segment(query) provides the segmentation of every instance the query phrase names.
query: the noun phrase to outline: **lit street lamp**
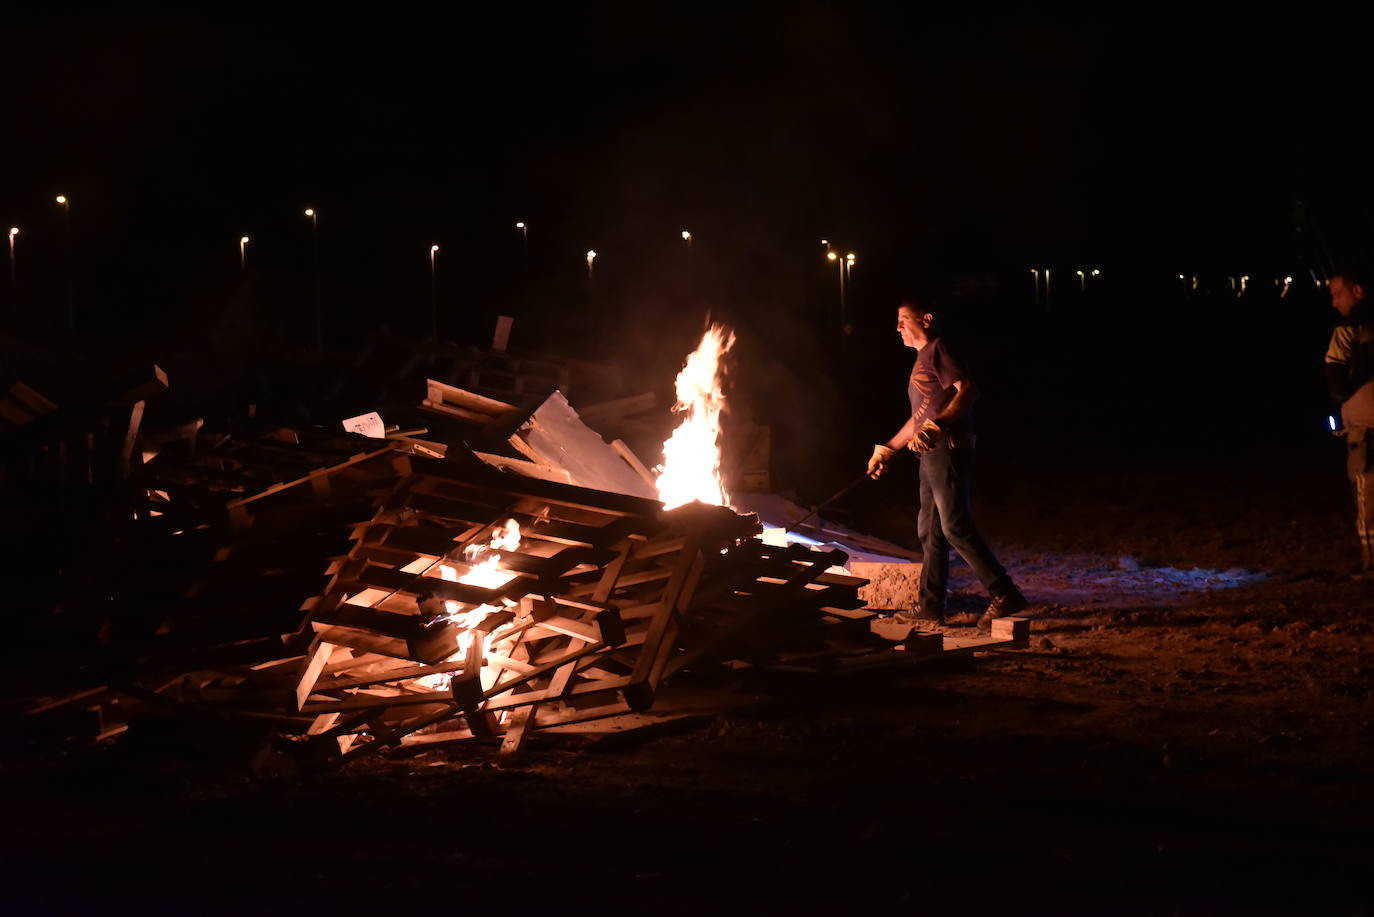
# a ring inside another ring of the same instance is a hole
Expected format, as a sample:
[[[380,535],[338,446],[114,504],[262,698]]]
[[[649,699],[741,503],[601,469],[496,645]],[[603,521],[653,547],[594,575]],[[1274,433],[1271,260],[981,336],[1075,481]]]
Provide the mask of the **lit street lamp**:
[[[54,201],[62,208],[64,221],[66,272],[66,285],[69,329],[74,329],[75,321],[74,292],[74,270],[73,243],[71,227],[69,199],[63,194],[57,194]]]
[[[1080,292],[1086,292],[1086,277],[1085,272],[1081,270],[1074,271],[1080,280]]]
[[[16,279],[16,267],[15,244],[16,236],[20,234],[20,229],[17,227],[11,227],[8,234],[11,283],[14,284]]]
[[[845,292],[845,282],[846,262],[840,259],[839,255],[832,250],[826,252],[826,259],[831,262],[836,264],[839,270],[840,315],[842,330],[845,325],[846,315]]]
[[[437,327],[437,288],[436,257],[439,247],[437,244],[432,244],[429,251],[431,266],[431,301],[432,323],[432,338],[436,341],[438,340]]]
[[[691,248],[693,235],[687,230],[683,230],[681,233],[681,237],[689,249]]]
[[[316,351],[322,351],[322,320],[320,291],[321,287],[317,213],[314,208],[306,208],[303,213],[311,220],[312,234],[313,311]]]
[[[241,262],[241,272],[246,271],[246,247],[250,242],[250,238],[245,235],[239,239]]]
[[[852,326],[848,323],[845,302],[845,289],[852,284],[852,271],[857,259],[855,253],[849,251],[846,255],[842,269],[843,273],[841,292],[842,331],[847,335],[853,332]]]
[[[528,230],[526,221],[518,221],[514,224],[515,228],[521,232],[522,240],[522,272],[528,276]]]

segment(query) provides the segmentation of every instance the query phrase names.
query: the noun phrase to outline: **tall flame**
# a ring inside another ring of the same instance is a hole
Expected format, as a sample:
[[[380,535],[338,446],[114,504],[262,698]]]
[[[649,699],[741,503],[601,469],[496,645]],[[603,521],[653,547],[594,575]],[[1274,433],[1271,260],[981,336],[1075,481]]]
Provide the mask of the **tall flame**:
[[[728,505],[728,498],[720,476],[720,415],[725,403],[720,385],[720,359],[735,343],[735,335],[720,325],[714,324],[709,327],[695,351],[688,357],[676,380],[677,402],[673,411],[685,414],[684,418],[663,447],[664,459],[656,481],[660,499],[668,509],[696,500],[712,505]]]

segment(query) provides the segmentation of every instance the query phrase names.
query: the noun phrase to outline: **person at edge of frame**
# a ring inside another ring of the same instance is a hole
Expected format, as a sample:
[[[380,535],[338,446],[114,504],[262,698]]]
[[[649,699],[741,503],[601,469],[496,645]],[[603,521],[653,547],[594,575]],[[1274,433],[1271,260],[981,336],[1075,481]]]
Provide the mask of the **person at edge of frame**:
[[[1333,331],[1325,357],[1326,377],[1331,398],[1338,404],[1347,448],[1347,475],[1351,481],[1356,513],[1356,532],[1360,547],[1361,567],[1356,576],[1367,578],[1374,576],[1374,424],[1374,303],[1367,297],[1368,277],[1358,267],[1346,266],[1334,271],[1329,280],[1331,303],[1340,317]]]
[[[897,331],[904,345],[917,351],[908,386],[911,414],[898,432],[884,444],[875,445],[867,467],[870,477],[881,477],[898,450],[908,447],[919,456],[919,496],[918,533],[924,554],[919,583],[919,605],[913,617],[916,623],[932,626],[944,625],[950,546],[959,552],[991,596],[990,604],[978,622],[979,629],[990,629],[992,619],[1018,613],[1029,603],[989,548],[974,523],[970,502],[975,440],[972,406],[979,394],[959,358],[941,336],[936,315],[909,298],[900,301],[897,311]]]

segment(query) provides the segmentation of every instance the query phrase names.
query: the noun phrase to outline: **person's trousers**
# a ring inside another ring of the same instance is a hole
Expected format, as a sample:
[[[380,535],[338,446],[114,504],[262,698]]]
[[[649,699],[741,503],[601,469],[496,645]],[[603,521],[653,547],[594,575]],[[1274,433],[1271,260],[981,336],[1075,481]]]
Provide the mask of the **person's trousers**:
[[[1361,385],[1340,407],[1347,443],[1347,473],[1351,480],[1356,513],[1356,531],[1359,542],[1364,570],[1374,569],[1374,469],[1374,460],[1374,417],[1374,380]]]
[[[944,610],[949,574],[949,548],[953,546],[992,596],[1004,595],[1015,589],[1004,568],[1000,565],[974,524],[971,507],[971,491],[974,456],[972,448],[951,449],[945,442],[919,457],[920,506],[918,516],[918,533],[923,549],[923,564],[919,584],[919,598],[923,608]]]

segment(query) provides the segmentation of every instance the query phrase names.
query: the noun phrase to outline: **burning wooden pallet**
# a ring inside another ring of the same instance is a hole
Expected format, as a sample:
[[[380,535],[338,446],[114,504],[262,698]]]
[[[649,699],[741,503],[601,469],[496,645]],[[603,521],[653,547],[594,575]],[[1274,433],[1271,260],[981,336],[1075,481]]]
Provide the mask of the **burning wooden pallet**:
[[[279,428],[254,436],[215,436],[180,455],[173,450],[144,468],[137,481],[149,500],[140,512],[141,536],[126,545],[125,583],[110,588],[126,612],[110,641],[121,676],[102,686],[46,699],[37,710],[87,706],[101,735],[111,735],[141,711],[270,722],[313,759],[348,759],[390,748],[416,750],[479,739],[516,755],[532,731],[646,710],[666,679],[688,667],[747,666],[834,672],[965,649],[911,639],[903,653],[869,632],[870,612],[858,592],[867,580],[843,574],[844,550],[763,544],[757,517],[694,502],[669,510],[652,498],[567,484],[538,463],[449,448],[442,459],[412,442]],[[526,432],[524,443],[543,463],[567,438],[552,420]],[[494,406],[444,387],[430,386],[434,405]]]
[[[324,593],[307,605],[304,621],[275,658],[263,658],[259,639],[239,659],[221,652],[188,656],[211,664],[176,677],[162,670],[137,702],[160,702],[184,712],[271,720],[323,757],[350,757],[390,747],[421,748],[477,738],[500,739],[505,754],[518,752],[530,731],[649,708],[663,679],[692,664],[746,658],[765,665],[771,650],[826,620],[857,614],[859,579],[828,573],[844,554],[767,546],[753,539],[759,523],[728,509],[692,504],[664,513],[659,502],[499,472],[477,462],[393,455],[386,465],[359,466],[396,471],[400,477],[367,522],[352,527],[349,552],[331,565]],[[494,561],[505,572],[495,585],[460,581],[476,566]],[[519,540],[493,550],[491,534],[515,522]],[[123,702],[106,701],[100,711],[130,710],[126,685]],[[251,566],[263,550],[244,547],[241,556]],[[195,616],[182,614],[170,629],[174,633]]]
[[[367,527],[308,620],[316,633],[295,692],[300,711],[316,716],[308,732],[352,756],[390,745],[425,747],[473,738],[504,736],[503,752],[516,753],[530,730],[645,709],[681,654],[677,635],[701,605],[694,603],[708,559],[757,531],[757,522],[724,509],[694,505],[664,514],[654,501],[488,472],[421,460]],[[492,588],[459,581],[457,558],[497,560],[510,577]],[[506,519],[519,524],[519,548],[494,552],[482,547]]]

